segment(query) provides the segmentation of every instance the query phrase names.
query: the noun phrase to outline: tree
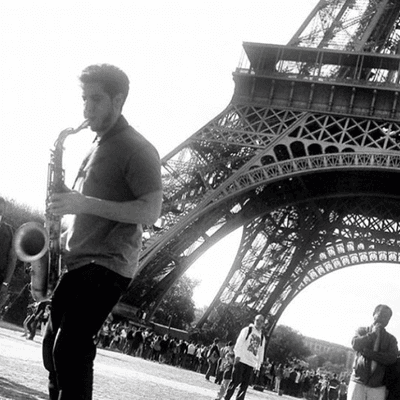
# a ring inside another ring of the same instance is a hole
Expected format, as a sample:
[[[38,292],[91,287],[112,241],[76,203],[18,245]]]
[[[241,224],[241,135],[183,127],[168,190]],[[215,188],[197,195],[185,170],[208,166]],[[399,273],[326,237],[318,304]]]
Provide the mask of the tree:
[[[219,338],[221,342],[235,341],[242,328],[252,322],[256,313],[256,311],[250,309],[240,304],[225,304],[221,303],[217,308],[216,306],[210,315],[207,322],[204,325],[201,330],[194,330],[190,332],[190,337],[194,340],[206,344],[210,344],[215,338]]]
[[[316,355],[310,356],[307,360],[311,368],[316,369],[320,367],[330,372],[340,374],[340,372],[346,369],[347,354],[345,350],[339,350],[333,349],[328,352]]]
[[[238,335],[243,327],[247,326],[254,321],[256,311],[252,310],[245,306],[241,304],[232,303],[234,304],[225,304],[220,306],[219,313],[219,318],[216,319],[217,324],[213,320],[213,325],[216,332],[216,336],[222,337],[226,341],[230,340],[235,342]]]
[[[267,355],[270,359],[272,361],[279,363],[285,363],[289,360],[294,359],[298,359],[303,360],[310,355],[310,350],[306,346],[304,342],[303,337],[300,333],[289,327],[282,325],[278,325],[275,329],[271,338],[267,351]]]
[[[154,322],[174,327],[180,329],[188,329],[195,318],[195,305],[192,299],[194,289],[200,283],[196,280],[193,280],[184,275],[172,286],[160,304],[154,315]]]
[[[333,364],[337,364],[345,366],[347,358],[347,354],[346,350],[341,350],[331,349],[329,352],[324,354],[325,358],[330,362]]]
[[[45,218],[43,213],[38,210],[34,209],[28,205],[19,203],[13,199],[3,196],[7,202],[7,209],[6,214],[4,220],[10,224],[15,230],[19,227],[24,223],[32,221],[43,223]]]
[[[308,356],[306,360],[309,365],[310,368],[314,370],[316,370],[321,367],[326,363],[326,359],[323,355],[319,355],[313,354],[315,355]]]
[[[345,370],[345,368],[343,365],[335,364],[329,361],[326,361],[322,366],[323,369],[330,372],[331,373],[335,373],[339,376],[341,372]]]

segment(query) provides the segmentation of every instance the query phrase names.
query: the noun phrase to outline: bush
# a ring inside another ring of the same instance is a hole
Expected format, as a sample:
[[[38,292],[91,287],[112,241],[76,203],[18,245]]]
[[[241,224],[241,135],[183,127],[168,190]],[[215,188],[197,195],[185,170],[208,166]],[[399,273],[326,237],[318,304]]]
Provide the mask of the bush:
[[[4,221],[11,225],[15,230],[23,224],[27,222],[32,221],[44,223],[44,215],[40,212],[25,204],[18,203],[13,199],[7,198],[6,196],[2,196],[6,199],[7,205],[6,212],[4,216]]]

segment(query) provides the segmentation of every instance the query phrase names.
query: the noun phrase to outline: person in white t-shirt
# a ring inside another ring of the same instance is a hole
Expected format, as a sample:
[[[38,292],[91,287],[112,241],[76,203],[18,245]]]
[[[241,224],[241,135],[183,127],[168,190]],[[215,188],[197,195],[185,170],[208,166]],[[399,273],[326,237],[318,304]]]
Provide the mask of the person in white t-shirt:
[[[264,358],[265,344],[266,340],[262,332],[265,320],[262,315],[257,315],[255,318],[254,323],[242,329],[237,339],[234,349],[235,357],[235,361],[233,369],[232,378],[224,397],[227,400],[231,399],[235,391],[236,387],[240,386],[236,398],[238,400],[243,400],[250,382],[250,379],[255,369],[259,375],[260,368]]]

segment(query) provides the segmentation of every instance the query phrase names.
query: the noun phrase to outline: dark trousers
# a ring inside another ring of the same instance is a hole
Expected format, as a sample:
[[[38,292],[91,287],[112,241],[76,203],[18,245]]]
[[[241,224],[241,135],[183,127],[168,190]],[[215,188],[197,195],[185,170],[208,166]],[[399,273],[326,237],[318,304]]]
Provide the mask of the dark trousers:
[[[208,368],[206,372],[205,378],[208,380],[209,380],[210,376],[215,376],[217,362],[214,362],[214,363],[209,360],[208,361]]]
[[[72,271],[64,274],[53,294],[50,315],[43,341],[43,359],[45,368],[49,371],[49,390],[50,400],[91,400],[93,385],[93,364],[96,353],[94,338],[110,312],[130,283],[130,279],[125,278],[106,268],[95,264],[91,264]]]
[[[220,358],[219,359],[216,366],[215,380],[214,382],[218,384],[222,384],[223,376],[224,371],[220,369],[223,360],[224,359]]]
[[[235,363],[232,374],[232,379],[228,387],[224,397],[225,400],[229,400],[233,395],[236,387],[240,385],[238,393],[236,397],[237,400],[243,400],[244,398],[252,376],[254,368],[246,364],[240,362],[236,364]]]

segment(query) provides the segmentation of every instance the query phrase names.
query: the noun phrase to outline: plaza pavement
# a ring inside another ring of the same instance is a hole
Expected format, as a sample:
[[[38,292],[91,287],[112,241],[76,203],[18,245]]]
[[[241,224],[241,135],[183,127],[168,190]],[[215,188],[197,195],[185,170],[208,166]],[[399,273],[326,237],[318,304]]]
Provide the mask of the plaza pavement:
[[[219,386],[210,381],[206,381],[202,374],[125,355],[120,353],[99,348],[95,362],[94,393],[93,400],[205,400],[215,399]],[[23,336],[21,328],[0,321],[0,400],[47,400],[47,374],[42,366],[41,357],[41,336],[37,335],[33,341],[26,340]],[[291,399],[287,396],[278,396],[271,392],[258,392],[250,388],[245,399],[252,400],[277,400]]]

